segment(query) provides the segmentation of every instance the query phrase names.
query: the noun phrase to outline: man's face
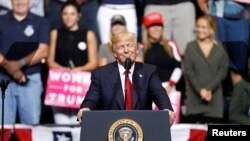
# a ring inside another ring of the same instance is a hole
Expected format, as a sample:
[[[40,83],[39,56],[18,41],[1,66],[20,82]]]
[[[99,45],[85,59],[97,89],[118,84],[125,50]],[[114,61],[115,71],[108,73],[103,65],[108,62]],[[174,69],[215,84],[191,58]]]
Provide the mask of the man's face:
[[[111,31],[112,35],[114,35],[118,33],[125,32],[126,32],[127,28],[125,27],[127,26],[119,23],[117,23],[111,26]]]
[[[134,40],[130,39],[126,39],[128,40],[122,40],[116,43],[113,48],[113,54],[116,59],[117,59],[120,64],[124,65],[125,59],[128,58],[129,58],[133,61],[131,62],[135,61],[136,58],[138,54],[138,51],[137,46]]]
[[[24,15],[28,13],[29,12],[30,0],[12,0],[12,2],[13,12],[20,15]]]

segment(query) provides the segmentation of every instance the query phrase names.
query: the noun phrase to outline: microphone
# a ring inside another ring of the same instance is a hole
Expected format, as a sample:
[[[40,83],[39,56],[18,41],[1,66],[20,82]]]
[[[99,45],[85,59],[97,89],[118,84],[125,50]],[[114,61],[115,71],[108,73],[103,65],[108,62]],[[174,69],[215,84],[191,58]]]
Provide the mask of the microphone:
[[[127,73],[129,71],[132,65],[132,62],[130,58],[126,58],[125,61],[124,67]]]
[[[69,65],[72,70],[73,68],[74,70],[75,66],[72,60],[70,59],[69,61]]]
[[[129,79],[129,71],[131,67],[132,63],[131,59],[130,58],[126,58],[124,63],[124,67],[126,71],[125,72],[125,85],[124,83],[125,87],[125,109],[131,110],[132,106],[131,108],[132,104],[131,106],[132,101],[132,97],[130,96],[132,96],[132,92],[131,89],[132,91],[131,83]]]

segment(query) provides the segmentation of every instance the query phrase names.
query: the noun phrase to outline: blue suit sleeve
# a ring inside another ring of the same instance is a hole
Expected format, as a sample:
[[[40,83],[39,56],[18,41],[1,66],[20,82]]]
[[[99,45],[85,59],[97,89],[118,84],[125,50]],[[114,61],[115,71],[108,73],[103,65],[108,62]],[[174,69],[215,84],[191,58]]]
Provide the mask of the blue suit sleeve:
[[[90,110],[94,110],[98,109],[101,97],[101,88],[100,81],[97,76],[96,73],[92,72],[91,77],[91,83],[88,91],[86,95],[84,100],[81,105],[81,108],[85,108],[86,107],[92,109]]]
[[[169,110],[173,111],[173,109],[169,98],[164,88],[162,87],[161,82],[158,76],[155,71],[154,71],[150,79],[149,85],[151,94],[152,94],[152,97],[154,102],[158,107],[161,110],[165,109],[169,109]]]

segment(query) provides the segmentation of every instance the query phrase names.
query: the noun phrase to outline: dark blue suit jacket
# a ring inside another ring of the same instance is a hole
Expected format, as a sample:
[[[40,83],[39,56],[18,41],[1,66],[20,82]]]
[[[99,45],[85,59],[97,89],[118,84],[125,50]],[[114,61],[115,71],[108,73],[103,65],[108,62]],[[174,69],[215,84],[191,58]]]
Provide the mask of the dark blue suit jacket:
[[[122,87],[117,61],[104,66],[99,68],[92,72],[91,80],[91,84],[84,100],[81,105],[81,108],[86,107],[90,108],[92,110],[125,110],[125,105]],[[156,73],[156,68],[155,66],[143,63],[135,62],[135,66],[133,76],[133,98],[132,102],[133,106],[133,110],[152,110],[152,102],[153,100],[160,110],[165,109],[173,110],[168,96],[165,90],[162,86],[158,76]]]

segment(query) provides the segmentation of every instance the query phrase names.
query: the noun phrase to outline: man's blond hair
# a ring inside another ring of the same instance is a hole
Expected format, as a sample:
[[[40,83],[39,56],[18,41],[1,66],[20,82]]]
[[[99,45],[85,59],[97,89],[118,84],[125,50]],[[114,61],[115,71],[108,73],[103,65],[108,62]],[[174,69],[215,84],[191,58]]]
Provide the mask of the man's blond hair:
[[[135,34],[130,32],[120,32],[122,33],[118,33],[114,35],[111,39],[110,45],[112,48],[112,50],[114,50],[117,43],[121,41],[124,41],[129,40],[133,41],[134,45],[135,46],[136,46],[137,40]]]

